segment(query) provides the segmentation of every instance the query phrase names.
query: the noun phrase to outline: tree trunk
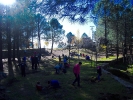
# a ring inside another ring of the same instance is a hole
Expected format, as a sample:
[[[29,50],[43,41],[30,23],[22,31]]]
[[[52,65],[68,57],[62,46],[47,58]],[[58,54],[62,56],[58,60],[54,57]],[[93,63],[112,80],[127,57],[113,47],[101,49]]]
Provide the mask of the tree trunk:
[[[41,52],[41,47],[40,34],[40,30],[39,21],[39,17],[38,19],[38,47],[40,50],[40,54]]]
[[[1,21],[2,23],[2,17],[0,12],[0,72],[4,71],[3,70],[3,66],[2,57],[2,26],[1,28],[2,24]]]
[[[51,50],[51,54],[52,54],[54,41],[53,35],[54,31],[54,28],[52,34],[52,40],[51,38],[52,42]]]
[[[106,13],[106,9],[104,7],[105,15],[105,40],[106,52],[106,58],[108,58],[108,54],[107,43],[107,22]]]
[[[14,34],[13,47],[13,61],[15,61],[15,54],[16,56],[15,52],[16,48],[15,49],[16,45],[16,30],[15,29]]]
[[[11,28],[10,28],[10,20],[7,14],[7,26],[6,26],[6,32],[7,32],[7,41],[8,41],[8,64],[10,65],[11,64]],[[7,13],[9,13],[7,9]],[[8,8],[7,8],[8,9]]]
[[[127,35],[127,29],[126,31],[127,25],[126,21],[126,17],[125,15],[125,20],[124,24],[125,28],[125,32],[124,45],[124,52],[123,53],[124,63],[126,63],[126,58],[127,50],[126,43],[127,39],[126,41]]]
[[[70,55],[71,45],[69,45],[69,66],[70,64]]]
[[[52,55],[53,47],[54,42],[52,38],[52,44],[51,49],[51,53]]]
[[[34,45],[33,42],[33,28],[32,30],[32,50]]]
[[[17,57],[19,64],[21,62],[19,50],[19,43],[20,35],[19,37],[20,31],[18,31],[17,38],[16,44],[17,42],[16,46],[17,44]]]
[[[118,38],[119,34],[118,33],[118,20],[116,24],[117,24],[116,31],[117,29],[117,37],[116,35],[117,39],[117,47],[116,45],[117,49],[117,61],[118,63],[119,51]]]

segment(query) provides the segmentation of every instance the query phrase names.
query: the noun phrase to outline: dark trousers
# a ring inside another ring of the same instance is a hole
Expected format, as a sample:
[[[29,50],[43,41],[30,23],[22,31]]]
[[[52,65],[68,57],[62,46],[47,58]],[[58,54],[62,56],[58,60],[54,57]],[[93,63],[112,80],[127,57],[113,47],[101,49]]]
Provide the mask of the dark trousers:
[[[25,77],[26,76],[25,71],[25,69],[21,69],[21,73],[22,77]]]
[[[32,69],[38,70],[37,69],[37,63],[32,63]]]
[[[34,63],[32,61],[32,69],[34,69]]]
[[[33,64],[35,65],[35,70],[37,70],[37,63]]]
[[[59,74],[60,70],[60,69],[55,68],[56,72],[56,74]]]
[[[75,73],[74,76],[75,74],[75,79],[73,83],[74,85],[76,81],[77,83],[78,81],[78,86],[80,86],[80,75],[78,73],[78,77]]]

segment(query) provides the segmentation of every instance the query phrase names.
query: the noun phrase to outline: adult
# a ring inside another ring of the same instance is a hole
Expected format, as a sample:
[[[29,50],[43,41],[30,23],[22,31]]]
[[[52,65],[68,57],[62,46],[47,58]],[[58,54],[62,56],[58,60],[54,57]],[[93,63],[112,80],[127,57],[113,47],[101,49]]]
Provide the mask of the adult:
[[[33,58],[35,56],[31,56],[30,60],[31,60],[32,65],[32,69],[34,69],[34,65]]]
[[[32,64],[33,62],[32,69],[36,68],[34,69],[37,70],[37,65],[39,65],[38,57],[35,55],[32,57]]]
[[[59,62],[60,64],[61,61],[61,56],[60,55],[58,56]]]
[[[27,66],[24,60],[22,58],[22,62],[17,66],[20,66],[21,72],[22,77],[25,77],[26,76],[25,69]]]
[[[25,63],[26,63],[26,56],[25,56],[22,58]]]
[[[65,55],[63,59],[64,67],[65,69],[67,66],[67,61],[68,59],[66,55]]]
[[[72,84],[74,87],[76,82],[77,82],[79,87],[80,87],[80,67],[82,64],[82,62],[77,63],[79,64],[75,64],[74,69],[73,67],[73,72],[75,76],[75,79]]]
[[[38,56],[38,61],[42,60],[41,59],[41,53],[39,53]]]

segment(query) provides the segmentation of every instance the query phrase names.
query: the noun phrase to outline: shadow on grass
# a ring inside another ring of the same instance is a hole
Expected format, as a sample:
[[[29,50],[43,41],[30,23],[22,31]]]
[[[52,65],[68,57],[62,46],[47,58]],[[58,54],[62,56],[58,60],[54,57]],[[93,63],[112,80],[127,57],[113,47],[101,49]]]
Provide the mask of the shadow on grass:
[[[8,88],[8,90],[12,91],[6,94],[10,95],[8,96],[15,100],[98,100],[98,97],[101,97],[100,92],[101,94],[101,91],[106,94],[107,93],[117,93],[120,95],[130,95],[128,94],[127,94],[125,88],[120,84],[114,80],[107,74],[103,74],[102,77],[103,79],[104,77],[105,81],[98,82],[95,84],[91,83],[90,81],[91,77],[96,77],[97,75],[95,67],[90,67],[90,62],[88,62],[84,60],[82,60],[83,66],[81,66],[81,74],[80,72],[81,80],[81,84],[82,88],[78,88],[77,85],[77,83],[75,87],[71,85],[71,84],[75,78],[75,77],[72,70],[75,63],[76,63],[79,61],[77,59],[71,60],[71,64],[70,68],[67,69],[67,73],[65,74],[61,72],[60,74],[55,74],[55,71],[53,67],[58,61],[50,60],[46,61],[45,63],[41,63],[40,68],[40,72],[31,74],[26,74],[28,75],[24,78],[19,75],[15,78],[20,81],[16,82],[14,82],[14,84]],[[37,81],[40,81],[41,83],[44,87],[48,85],[47,82],[48,80],[52,80],[50,79],[56,79],[59,81],[62,88],[56,91],[51,90],[50,89],[48,94],[41,94],[36,91],[35,86]],[[50,66],[44,66],[44,64],[48,64]]]

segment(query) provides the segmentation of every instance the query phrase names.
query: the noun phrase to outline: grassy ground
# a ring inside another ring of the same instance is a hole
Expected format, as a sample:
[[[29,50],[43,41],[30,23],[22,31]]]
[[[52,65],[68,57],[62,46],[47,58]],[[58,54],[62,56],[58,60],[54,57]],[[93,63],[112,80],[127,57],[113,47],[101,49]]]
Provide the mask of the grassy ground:
[[[55,71],[53,67],[58,63],[57,59],[53,59],[49,60],[46,60],[42,61],[40,67],[37,72],[31,70],[31,66],[28,62],[27,75],[25,78],[21,77],[19,73],[15,75],[13,80],[6,78],[6,80],[3,80],[1,83],[7,86],[7,95],[10,99],[11,100],[103,100],[97,98],[103,97],[103,94],[119,94],[122,98],[123,96],[132,97],[133,99],[133,96],[129,93],[128,93],[127,89],[115,80],[112,78],[111,78],[109,74],[104,74],[103,72],[102,79],[100,82],[94,82],[96,83],[91,82],[92,77],[96,77],[97,73],[96,72],[96,68],[91,66],[91,62],[82,59],[83,64],[81,67],[81,71],[80,75],[81,79],[81,88],[72,86],[71,84],[75,78],[72,71],[73,65],[78,62],[78,59],[75,59],[71,60],[70,68],[67,69],[67,73],[65,74],[61,72],[60,74],[55,74]],[[56,90],[51,89],[46,93],[40,93],[36,91],[35,86],[37,81],[40,81],[43,86],[47,86],[47,81],[53,79],[58,79],[62,88],[55,91]],[[119,99],[122,100],[128,100],[126,99]],[[92,63],[93,66],[95,64],[93,63]]]

